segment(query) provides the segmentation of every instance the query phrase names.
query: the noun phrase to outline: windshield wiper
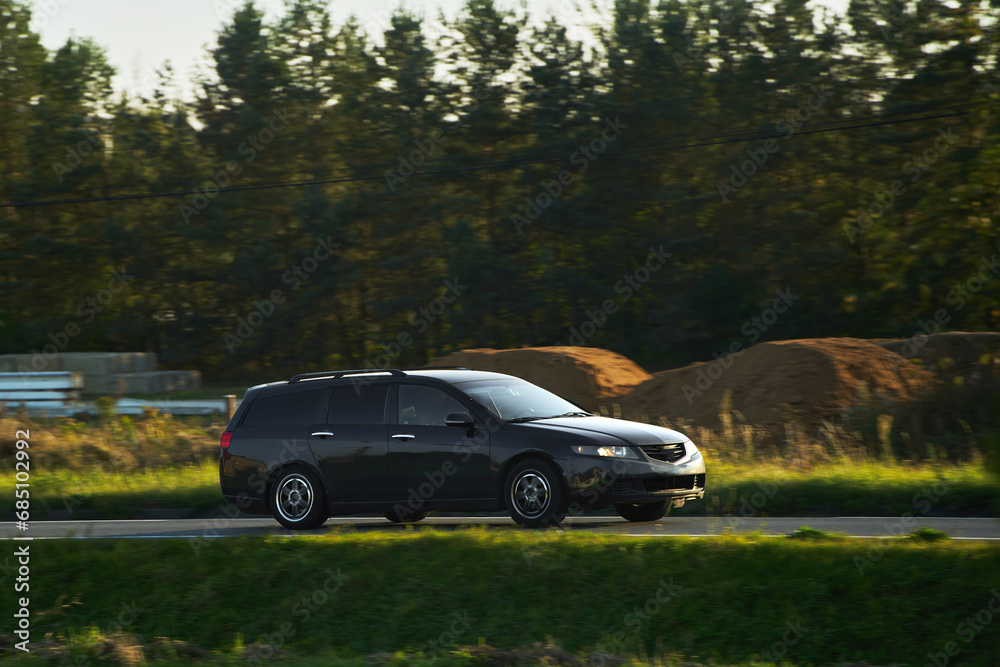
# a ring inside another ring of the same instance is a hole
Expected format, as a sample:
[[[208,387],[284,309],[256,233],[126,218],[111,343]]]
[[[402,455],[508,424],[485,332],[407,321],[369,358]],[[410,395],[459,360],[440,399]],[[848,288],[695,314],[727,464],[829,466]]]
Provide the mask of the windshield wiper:
[[[504,420],[508,423],[521,423],[526,422],[543,419],[547,419],[549,417],[533,416],[525,416]]]

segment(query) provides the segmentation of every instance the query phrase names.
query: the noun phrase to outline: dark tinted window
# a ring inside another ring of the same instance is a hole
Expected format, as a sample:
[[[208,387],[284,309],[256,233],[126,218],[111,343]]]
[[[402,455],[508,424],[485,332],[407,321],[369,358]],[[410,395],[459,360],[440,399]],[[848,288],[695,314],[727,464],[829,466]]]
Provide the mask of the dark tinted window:
[[[260,398],[252,403],[243,422],[243,426],[296,426],[313,424],[322,394],[322,390],[318,390]]]
[[[445,426],[445,419],[449,413],[469,411],[460,402],[442,390],[432,387],[404,384],[399,387],[398,402],[398,420],[399,424]]]
[[[357,385],[333,389],[329,411],[328,424],[385,424],[385,407],[388,384],[374,384],[372,385]]]

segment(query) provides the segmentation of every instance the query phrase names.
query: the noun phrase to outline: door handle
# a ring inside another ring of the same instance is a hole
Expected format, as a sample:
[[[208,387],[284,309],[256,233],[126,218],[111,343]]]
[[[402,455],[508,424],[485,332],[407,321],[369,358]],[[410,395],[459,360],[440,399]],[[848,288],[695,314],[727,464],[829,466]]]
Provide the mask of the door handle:
[[[314,432],[310,435],[312,436],[323,437],[330,436],[334,436],[334,433],[327,431],[317,431],[319,432]]]
[[[417,436],[410,434],[396,434],[391,436],[392,438],[396,439],[407,440],[415,438]]]

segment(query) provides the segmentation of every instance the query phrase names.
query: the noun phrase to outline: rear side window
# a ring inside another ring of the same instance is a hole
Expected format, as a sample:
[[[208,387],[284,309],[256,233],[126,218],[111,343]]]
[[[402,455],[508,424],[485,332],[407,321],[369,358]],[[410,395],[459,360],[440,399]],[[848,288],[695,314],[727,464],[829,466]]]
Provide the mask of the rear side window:
[[[332,393],[328,419],[328,424],[363,424],[380,425],[385,423],[385,408],[388,385],[384,384],[374,384],[335,388]]]
[[[322,393],[321,391],[309,391],[264,398],[260,398],[252,403],[243,422],[243,426],[292,426],[313,425]]]

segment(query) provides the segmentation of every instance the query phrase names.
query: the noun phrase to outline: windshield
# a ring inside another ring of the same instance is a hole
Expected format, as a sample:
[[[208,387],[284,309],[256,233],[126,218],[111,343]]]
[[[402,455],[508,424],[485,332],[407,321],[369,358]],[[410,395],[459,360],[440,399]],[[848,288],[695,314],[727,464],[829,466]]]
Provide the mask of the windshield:
[[[523,380],[512,379],[508,380],[485,380],[456,383],[457,387],[501,419],[506,421],[518,419],[526,420],[568,415],[579,415],[586,414],[577,406],[542,388]]]

